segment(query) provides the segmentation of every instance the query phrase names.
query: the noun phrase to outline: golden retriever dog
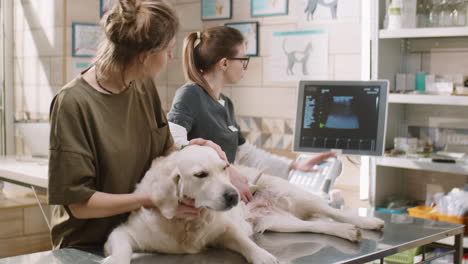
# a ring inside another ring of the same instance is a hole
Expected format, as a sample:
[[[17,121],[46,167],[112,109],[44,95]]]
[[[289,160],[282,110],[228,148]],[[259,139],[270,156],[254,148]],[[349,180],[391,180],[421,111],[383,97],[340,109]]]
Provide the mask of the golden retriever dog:
[[[273,264],[278,262],[274,256],[256,244],[250,237],[254,234],[266,231],[283,232],[309,232],[325,234],[339,237],[352,241],[361,240],[361,229],[382,230],[385,223],[381,220],[373,217],[363,217],[332,208],[322,199],[289,183],[285,179],[267,175],[258,178],[259,170],[245,167],[238,167],[252,185],[256,180],[254,198],[247,204],[239,201],[239,194],[235,187],[231,184],[225,163],[211,147],[191,145],[166,157],[161,157],[154,160],[151,167],[137,186],[135,192],[151,193],[153,201],[158,208],[152,209],[142,208],[131,213],[127,221],[113,230],[104,246],[106,257],[102,263],[130,263],[133,251],[144,252],[156,252],[172,254],[198,253],[209,247],[224,248],[240,253],[252,264]],[[203,208],[199,217],[178,220],[174,216],[179,203],[184,197],[194,199],[195,207]]]

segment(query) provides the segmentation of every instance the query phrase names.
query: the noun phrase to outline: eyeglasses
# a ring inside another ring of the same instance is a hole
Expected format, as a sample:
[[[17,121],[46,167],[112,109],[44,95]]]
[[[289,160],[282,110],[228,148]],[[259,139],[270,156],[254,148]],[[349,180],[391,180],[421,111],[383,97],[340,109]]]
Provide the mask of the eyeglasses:
[[[227,58],[230,60],[238,60],[242,61],[244,70],[246,70],[248,66],[250,58],[251,57],[246,57],[238,58],[235,57],[231,58]]]

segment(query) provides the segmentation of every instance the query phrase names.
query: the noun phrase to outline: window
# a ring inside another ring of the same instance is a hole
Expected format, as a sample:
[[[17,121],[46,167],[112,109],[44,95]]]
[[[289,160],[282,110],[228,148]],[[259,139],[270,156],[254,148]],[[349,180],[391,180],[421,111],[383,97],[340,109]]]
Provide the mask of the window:
[[[4,95],[5,93],[4,70],[5,49],[4,51],[5,44],[4,41],[5,41],[4,34],[4,24],[5,26],[4,19],[4,1],[0,1],[0,154],[5,154],[5,97]]]

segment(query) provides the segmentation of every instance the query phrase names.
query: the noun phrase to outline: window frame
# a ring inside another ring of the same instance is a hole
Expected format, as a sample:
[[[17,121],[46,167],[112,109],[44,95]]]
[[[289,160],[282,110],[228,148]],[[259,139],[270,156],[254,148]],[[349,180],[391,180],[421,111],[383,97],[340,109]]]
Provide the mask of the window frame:
[[[7,65],[13,65],[13,51],[14,47],[13,34],[13,24],[14,26],[13,17],[13,1],[4,0],[0,0],[0,79],[0,88],[2,95],[0,98],[2,108],[0,111],[0,155],[14,155],[15,151],[14,132],[14,120],[13,109],[14,105],[13,94],[13,67],[4,67]]]

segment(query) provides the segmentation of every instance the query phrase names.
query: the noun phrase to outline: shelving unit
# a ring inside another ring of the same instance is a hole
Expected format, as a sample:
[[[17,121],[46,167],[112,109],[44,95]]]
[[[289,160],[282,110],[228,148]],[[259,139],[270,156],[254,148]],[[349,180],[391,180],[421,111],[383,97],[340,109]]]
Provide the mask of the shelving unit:
[[[441,105],[464,106],[468,106],[468,96],[445,95],[423,94],[390,94],[388,102],[395,104],[420,104]]]
[[[460,164],[440,163],[436,163],[431,161],[427,159],[416,159],[400,157],[380,157],[376,159],[376,166],[381,166],[388,167],[409,169],[418,170],[422,170],[436,172],[448,173],[457,174],[468,174],[468,164]]]
[[[447,52],[454,48],[459,52],[467,52],[465,48],[468,37],[468,27],[420,28],[389,30],[383,28],[386,5],[386,0],[379,0],[374,2],[374,18],[372,34],[372,79],[385,79],[390,80],[390,86],[394,87],[396,73],[424,71],[434,73],[452,73],[443,71],[448,67],[439,67],[445,63],[452,65],[453,61],[443,61],[444,55],[440,55],[436,61],[431,53],[440,50]],[[381,206],[389,196],[409,194],[410,187],[406,185],[408,174],[424,183],[424,175],[443,175],[449,177],[456,174],[468,175],[468,164],[458,164],[436,163],[429,160],[420,160],[401,157],[379,157],[370,159],[370,202],[375,206]],[[432,122],[429,126],[429,121],[433,116],[440,119],[460,117],[459,113],[468,112],[468,96],[424,94],[395,94],[389,94],[389,100],[385,148],[393,148],[393,139],[401,135],[403,122],[408,126],[415,122],[420,127],[434,127]],[[457,123],[457,129],[468,129],[468,125],[463,125],[463,121]],[[458,72],[451,68],[453,73],[464,73],[468,75],[462,65]],[[425,115],[419,120],[415,120],[415,113]],[[448,125],[443,128],[453,128]],[[415,57],[419,58],[415,63]],[[426,190],[421,190],[422,194]]]
[[[391,39],[414,38],[432,38],[453,37],[468,36],[468,27],[445,27],[441,28],[412,28],[396,30],[379,30],[379,39]]]

